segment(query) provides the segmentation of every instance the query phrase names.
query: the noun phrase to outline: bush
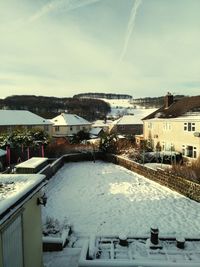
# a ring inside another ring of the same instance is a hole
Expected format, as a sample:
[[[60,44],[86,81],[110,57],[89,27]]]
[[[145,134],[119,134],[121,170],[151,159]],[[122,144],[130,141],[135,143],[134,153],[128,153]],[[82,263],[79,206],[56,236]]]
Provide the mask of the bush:
[[[193,161],[189,164],[185,165],[173,165],[171,170],[169,171],[172,172],[174,174],[182,177],[193,181],[196,182],[200,183],[200,156],[198,159]]]

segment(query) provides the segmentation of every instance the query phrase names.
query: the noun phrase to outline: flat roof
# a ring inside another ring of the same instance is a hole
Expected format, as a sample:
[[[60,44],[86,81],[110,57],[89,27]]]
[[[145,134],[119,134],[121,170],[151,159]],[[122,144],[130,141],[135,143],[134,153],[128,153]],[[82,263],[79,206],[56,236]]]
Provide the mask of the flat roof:
[[[31,168],[31,169],[35,168],[44,162],[45,162],[49,159],[48,158],[40,157],[33,157],[28,160],[17,165],[16,164],[16,168]]]
[[[45,175],[39,174],[1,174],[0,177],[0,215],[2,215],[12,208],[17,203],[27,194],[33,190],[39,187],[45,180]]]

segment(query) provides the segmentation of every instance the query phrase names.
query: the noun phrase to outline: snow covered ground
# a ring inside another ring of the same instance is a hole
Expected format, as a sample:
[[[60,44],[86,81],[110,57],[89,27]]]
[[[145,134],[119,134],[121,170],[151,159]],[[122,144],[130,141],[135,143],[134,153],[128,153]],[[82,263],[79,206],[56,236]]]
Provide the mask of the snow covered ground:
[[[81,235],[88,235],[92,234],[105,235],[110,235],[114,234],[118,235],[122,232],[132,236],[137,235],[149,235],[151,225],[158,225],[161,236],[172,236],[179,235],[200,237],[200,203],[195,202],[181,195],[124,168],[113,164],[97,161],[96,163],[90,162],[69,163],[64,165],[49,182],[46,188],[48,199],[47,205],[43,209],[43,222],[47,216],[52,216],[62,221],[66,216],[73,225],[75,232]]]

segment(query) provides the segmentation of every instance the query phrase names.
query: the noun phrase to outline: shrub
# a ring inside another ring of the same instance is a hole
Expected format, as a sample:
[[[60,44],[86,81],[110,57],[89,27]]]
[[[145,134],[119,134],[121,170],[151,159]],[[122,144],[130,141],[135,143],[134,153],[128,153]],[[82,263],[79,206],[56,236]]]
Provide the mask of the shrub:
[[[171,166],[173,167],[169,170],[174,174],[180,176],[193,181],[200,183],[200,156],[198,159],[193,161],[189,164],[185,165],[178,165],[178,164]]]

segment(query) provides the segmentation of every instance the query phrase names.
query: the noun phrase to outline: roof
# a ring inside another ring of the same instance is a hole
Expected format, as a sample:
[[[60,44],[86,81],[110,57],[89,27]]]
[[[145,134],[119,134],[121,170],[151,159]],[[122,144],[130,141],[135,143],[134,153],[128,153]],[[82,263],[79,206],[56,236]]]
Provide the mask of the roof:
[[[135,109],[134,114],[135,115],[125,115],[114,122],[114,124],[119,125],[136,125],[141,124],[141,125],[143,124],[142,119],[143,117],[149,115],[147,114],[153,113],[151,112],[156,110],[154,109]]]
[[[52,122],[54,126],[66,126],[83,125],[91,125],[91,123],[84,119],[85,118],[80,117],[77,115],[73,114],[61,113],[61,114],[52,119],[51,118],[51,123]]]
[[[0,125],[3,126],[8,126],[23,125],[51,125],[52,123],[50,121],[43,118],[29,111],[25,110],[0,110]]]
[[[114,121],[110,120],[106,120],[106,123],[105,120],[97,120],[93,122],[92,127],[96,127],[100,128],[109,127],[112,123]]]
[[[49,160],[47,159],[49,158],[37,157],[34,157],[30,158],[30,159],[23,162],[17,165],[16,164],[16,168],[35,168],[39,165]]]
[[[193,96],[191,97],[185,97],[175,102],[174,102],[167,108],[164,106],[158,109],[154,112],[147,116],[142,119],[144,120],[156,118],[176,118],[185,115],[189,112],[191,111],[195,111],[195,109],[200,109],[200,96]]]
[[[0,177],[0,218],[2,218],[6,213],[10,211],[14,211],[13,208],[22,201],[23,198],[33,190],[37,188],[43,183],[45,179],[45,175],[37,174],[1,174]]]
[[[103,132],[102,128],[97,128],[99,127],[95,128],[92,128],[89,133],[91,135],[99,136],[97,135],[99,135],[102,130]]]

